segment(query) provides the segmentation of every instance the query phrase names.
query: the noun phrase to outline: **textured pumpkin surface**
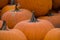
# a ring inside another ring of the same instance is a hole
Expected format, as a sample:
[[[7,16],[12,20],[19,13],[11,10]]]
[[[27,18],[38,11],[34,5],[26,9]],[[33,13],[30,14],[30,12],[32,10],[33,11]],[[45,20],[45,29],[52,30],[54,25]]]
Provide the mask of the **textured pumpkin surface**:
[[[60,7],[60,0],[53,0],[52,4],[53,2],[53,7],[56,8]]]
[[[4,7],[7,3],[8,5],[8,0],[0,0],[0,8]]]
[[[3,31],[5,30],[0,30],[0,40],[27,40],[24,34],[20,31],[16,29],[11,29],[13,30],[7,30]]]
[[[46,34],[48,35],[46,35],[44,40],[60,40],[60,28],[57,28],[53,29]]]
[[[11,10],[15,9],[15,5],[9,5],[5,6],[2,10],[1,15],[6,12],[10,10]]]
[[[54,28],[52,24],[50,22],[43,20],[38,20],[38,22],[31,22],[28,20],[24,20],[26,21],[22,21],[17,24],[16,23],[15,29],[19,29],[20,30],[25,34],[28,39],[29,40],[43,40],[43,39],[46,34],[50,29]]]
[[[60,27],[60,14],[53,14],[53,16],[47,16],[39,17],[39,19],[42,19],[50,21],[55,27]]]
[[[49,10],[51,9],[52,5],[52,0],[17,0],[17,1],[21,6],[19,7],[25,8],[30,10],[34,10],[35,12],[36,17],[43,15],[45,15],[48,11]]]
[[[20,9],[20,11],[16,11],[12,10],[7,12],[4,14],[3,13],[2,20],[5,20],[9,28],[13,28],[15,25],[16,24],[21,21],[28,19],[30,19],[32,15],[33,14],[29,11],[25,9]]]

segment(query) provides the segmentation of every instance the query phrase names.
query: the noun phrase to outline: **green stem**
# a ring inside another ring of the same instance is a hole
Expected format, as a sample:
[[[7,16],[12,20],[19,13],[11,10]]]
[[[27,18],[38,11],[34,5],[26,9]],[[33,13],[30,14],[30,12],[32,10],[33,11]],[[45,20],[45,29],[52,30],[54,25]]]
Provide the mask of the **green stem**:
[[[18,4],[16,2],[15,11],[19,11],[18,6],[17,8]]]
[[[14,5],[15,4],[15,0],[11,0],[11,1],[10,5]]]
[[[53,10],[49,10],[48,14],[45,16],[53,16],[52,11]]]
[[[30,21],[31,22],[37,22],[39,20],[36,19],[34,14],[35,12],[33,10],[32,15],[32,17]]]
[[[2,26],[0,30],[6,30],[6,22],[4,20]]]

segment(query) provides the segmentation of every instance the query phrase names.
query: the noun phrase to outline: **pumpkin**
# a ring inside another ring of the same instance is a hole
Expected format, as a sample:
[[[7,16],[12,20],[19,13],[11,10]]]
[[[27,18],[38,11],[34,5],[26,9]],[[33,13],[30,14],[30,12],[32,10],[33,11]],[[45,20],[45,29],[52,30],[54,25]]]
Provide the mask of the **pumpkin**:
[[[17,29],[12,29],[8,30],[7,31],[6,26],[5,22],[6,24],[5,20],[4,23],[1,29],[0,30],[0,40],[27,40],[27,39],[23,32],[22,32]]]
[[[1,15],[6,12],[10,10],[16,9],[15,8],[15,1],[13,0],[11,0],[11,3],[2,8],[2,10]]]
[[[54,10],[55,9],[56,9],[60,7],[60,0],[52,0]]]
[[[45,40],[60,40],[60,28],[55,28],[51,30],[46,34],[46,35],[44,39]]]
[[[57,13],[53,14],[55,13],[51,13],[46,16],[40,17],[37,18],[40,19],[47,20],[51,22],[55,27],[59,27],[60,29],[60,18],[59,20],[60,16],[60,13]]]
[[[34,13],[35,12],[33,12],[31,20],[28,20],[22,21],[15,25],[14,29],[18,29],[22,31],[26,36],[28,40],[43,40],[44,37],[48,31],[54,28],[54,27],[49,21],[40,19],[40,20],[35,18]]]
[[[16,2],[18,2],[21,6],[19,7],[27,9],[32,11],[33,9],[35,12],[35,16],[38,17],[46,14],[52,7],[52,0],[16,0]]]
[[[29,10],[25,9],[18,9],[17,7],[17,3],[16,6],[15,10],[8,11],[2,15],[1,19],[6,21],[6,22],[8,26],[8,27],[12,29],[18,22],[29,19],[31,18],[32,14]]]
[[[8,4],[8,0],[0,0],[0,9],[6,5]]]

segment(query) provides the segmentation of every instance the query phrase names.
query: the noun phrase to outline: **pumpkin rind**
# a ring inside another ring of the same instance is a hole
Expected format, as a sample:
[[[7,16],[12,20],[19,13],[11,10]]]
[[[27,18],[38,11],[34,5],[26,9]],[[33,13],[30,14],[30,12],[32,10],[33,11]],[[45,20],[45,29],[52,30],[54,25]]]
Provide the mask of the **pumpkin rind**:
[[[18,2],[21,6],[19,7],[30,10],[32,11],[33,9],[35,12],[35,16],[38,17],[46,14],[52,7],[52,0],[16,0],[16,2]]]
[[[32,14],[29,10],[24,9],[20,9],[19,11],[12,10],[5,13],[3,15],[1,19],[6,21],[7,24],[9,28],[13,28],[18,22],[29,19],[31,18]]]
[[[11,29],[13,30],[0,30],[0,40],[27,40],[27,39],[24,34],[24,33],[16,29]]]
[[[60,28],[56,28],[54,29],[53,29],[47,33],[44,39],[45,40],[60,40]]]
[[[28,20],[22,21],[17,24],[16,24],[14,28],[17,29],[21,30],[26,36],[28,40],[43,40],[44,37],[48,31],[54,28],[54,26],[49,22],[45,20],[40,20],[42,19],[38,20],[37,22],[32,22]]]
[[[1,15],[10,10],[16,9],[15,8],[15,0],[10,0],[10,4],[9,4],[2,8]]]

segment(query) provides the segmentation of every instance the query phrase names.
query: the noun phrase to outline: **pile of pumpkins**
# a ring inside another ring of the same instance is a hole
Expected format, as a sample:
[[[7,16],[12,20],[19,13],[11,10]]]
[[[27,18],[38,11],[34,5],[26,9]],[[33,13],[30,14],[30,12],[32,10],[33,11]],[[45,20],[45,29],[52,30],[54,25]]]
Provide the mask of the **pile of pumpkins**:
[[[60,40],[60,0],[0,0],[0,40]]]

